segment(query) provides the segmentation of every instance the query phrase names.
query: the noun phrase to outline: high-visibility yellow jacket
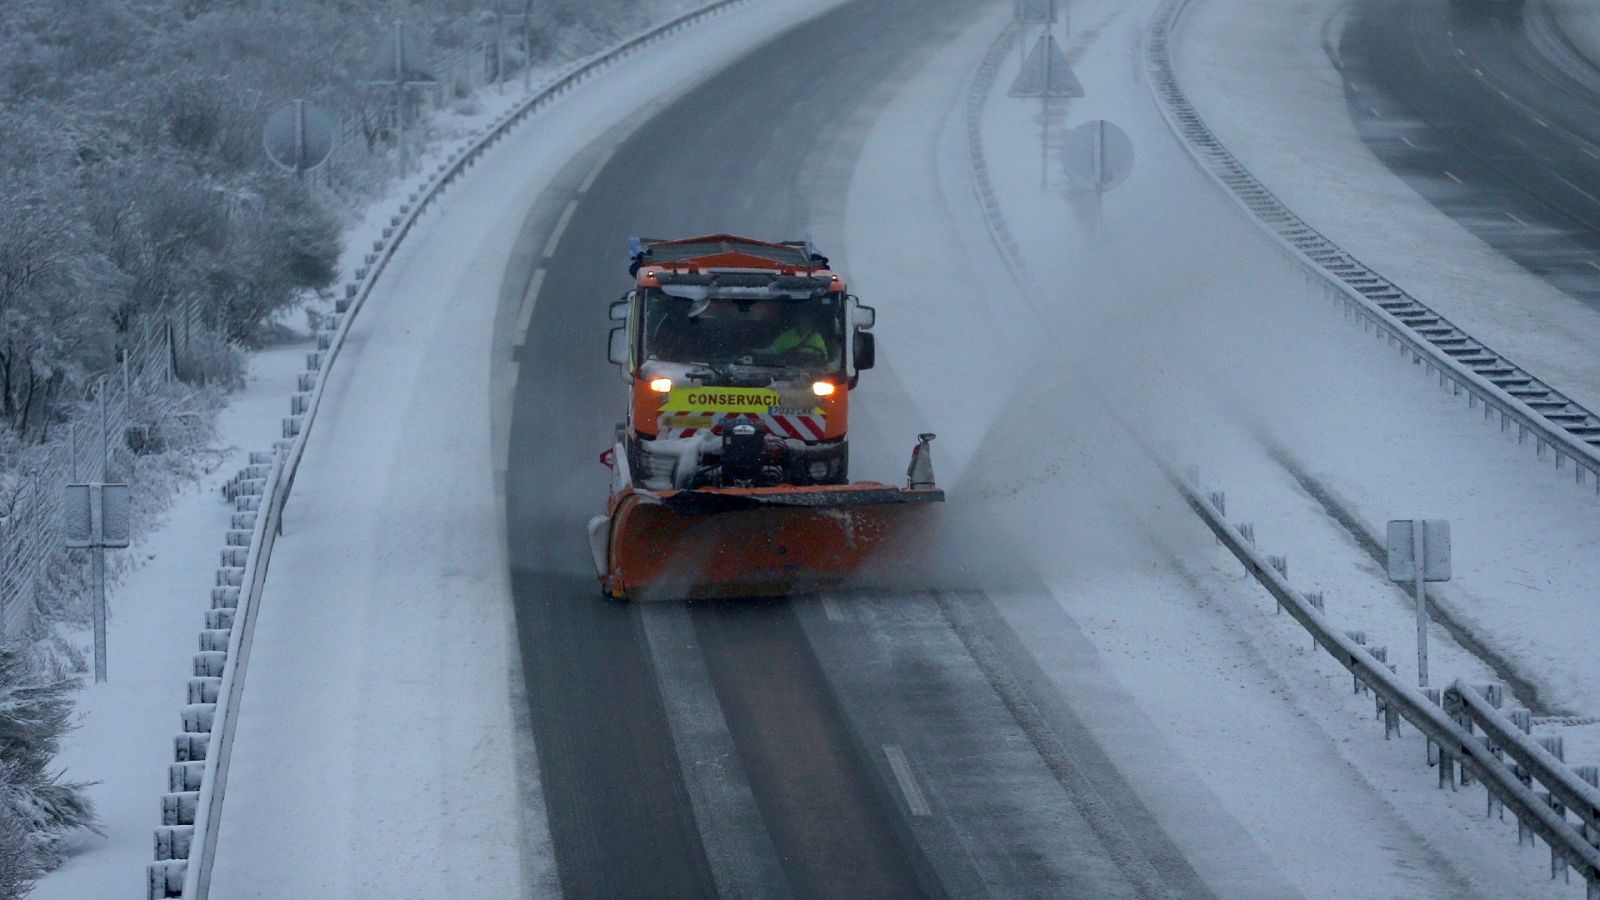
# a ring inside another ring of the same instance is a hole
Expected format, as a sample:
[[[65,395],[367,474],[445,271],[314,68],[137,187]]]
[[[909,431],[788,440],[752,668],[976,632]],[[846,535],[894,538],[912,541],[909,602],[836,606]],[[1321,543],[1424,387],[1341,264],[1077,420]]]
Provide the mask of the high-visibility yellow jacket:
[[[820,357],[826,357],[828,351],[826,343],[820,332],[813,329],[802,330],[797,326],[786,330],[777,337],[766,350],[772,353],[781,353],[798,350],[814,353]]]

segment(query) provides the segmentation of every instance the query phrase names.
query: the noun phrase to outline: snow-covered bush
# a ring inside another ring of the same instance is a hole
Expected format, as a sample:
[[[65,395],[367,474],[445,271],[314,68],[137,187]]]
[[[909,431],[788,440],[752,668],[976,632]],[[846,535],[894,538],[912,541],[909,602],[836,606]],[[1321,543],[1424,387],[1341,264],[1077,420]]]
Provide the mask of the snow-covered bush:
[[[25,896],[31,889],[35,879],[40,873],[32,846],[30,830],[20,817],[12,813],[9,804],[0,799],[0,900],[12,900]]]
[[[75,829],[95,829],[93,806],[83,793],[84,784],[62,782],[60,773],[51,770],[61,736],[70,728],[71,693],[78,681],[43,677],[18,645],[0,645],[0,857],[9,853],[22,857],[22,874],[53,866],[59,860],[60,844],[66,833]],[[27,831],[26,853],[7,845],[7,832],[20,824]]]

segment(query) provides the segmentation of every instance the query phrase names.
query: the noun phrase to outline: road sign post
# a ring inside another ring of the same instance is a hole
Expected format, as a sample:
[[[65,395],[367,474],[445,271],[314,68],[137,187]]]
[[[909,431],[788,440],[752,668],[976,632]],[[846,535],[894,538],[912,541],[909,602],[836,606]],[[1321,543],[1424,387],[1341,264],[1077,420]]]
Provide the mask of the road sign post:
[[[1451,547],[1449,522],[1444,520],[1398,520],[1387,523],[1387,565],[1389,578],[1395,582],[1412,584],[1415,598],[1419,676],[1419,686],[1428,687],[1427,627],[1429,622],[1425,586],[1427,582],[1443,582],[1451,579]]]
[[[308,101],[297,99],[280,106],[268,119],[263,127],[263,145],[268,158],[275,164],[299,177],[324,165],[331,156],[337,139],[338,126],[332,116]]]
[[[1007,95],[1022,98],[1038,97],[1041,101],[1041,191],[1048,187],[1048,146],[1052,115],[1051,100],[1058,98],[1077,98],[1085,96],[1083,87],[1072,70],[1069,61],[1052,34],[1047,31],[1039,39],[1025,60]]]
[[[381,49],[373,67],[376,76],[369,84],[393,88],[397,163],[401,177],[405,176],[408,166],[405,138],[405,110],[408,86],[436,84],[438,80],[431,71],[423,67],[419,55],[410,45],[404,22],[398,19],[394,23],[391,39]]]
[[[106,588],[105,550],[109,548],[126,548],[131,542],[131,495],[127,483],[94,483],[67,484],[64,501],[67,548],[90,550],[95,603],[93,613],[95,653],[95,682],[107,681]]]
[[[1094,120],[1079,125],[1068,132],[1063,141],[1062,163],[1069,180],[1079,188],[1102,193],[1121,185],[1131,173],[1134,163],[1134,151],[1131,139],[1126,132],[1114,124],[1103,120]]]

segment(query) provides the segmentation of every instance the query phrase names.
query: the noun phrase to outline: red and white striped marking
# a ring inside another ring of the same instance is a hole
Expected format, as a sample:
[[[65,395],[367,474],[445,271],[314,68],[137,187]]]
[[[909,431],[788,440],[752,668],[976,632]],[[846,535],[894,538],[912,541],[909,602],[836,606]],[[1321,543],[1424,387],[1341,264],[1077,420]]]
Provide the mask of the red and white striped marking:
[[[756,413],[709,413],[669,413],[658,418],[658,438],[687,438],[709,428],[713,434],[721,434],[721,422],[728,418],[742,419],[759,423],[772,433],[779,436],[808,441],[822,440],[827,426],[823,415],[764,414]]]

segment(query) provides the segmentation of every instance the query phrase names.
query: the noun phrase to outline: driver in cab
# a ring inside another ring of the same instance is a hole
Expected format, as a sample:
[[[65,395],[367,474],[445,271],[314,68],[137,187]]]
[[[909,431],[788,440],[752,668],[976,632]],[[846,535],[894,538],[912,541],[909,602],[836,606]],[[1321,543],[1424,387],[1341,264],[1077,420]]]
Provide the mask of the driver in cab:
[[[826,359],[829,352],[825,338],[817,328],[813,316],[801,312],[797,315],[789,316],[790,324],[759,352],[766,355],[814,357],[818,359]]]

